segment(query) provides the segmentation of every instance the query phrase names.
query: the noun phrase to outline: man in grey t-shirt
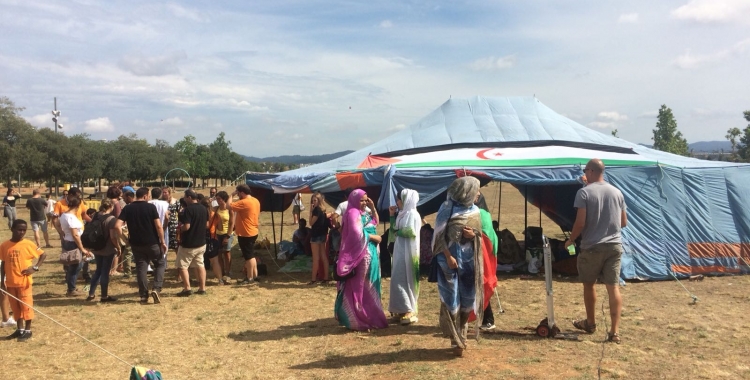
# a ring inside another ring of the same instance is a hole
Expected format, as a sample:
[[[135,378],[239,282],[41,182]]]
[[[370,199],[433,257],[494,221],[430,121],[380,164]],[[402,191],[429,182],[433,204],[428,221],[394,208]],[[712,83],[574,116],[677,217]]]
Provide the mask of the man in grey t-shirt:
[[[577,213],[570,237],[564,244],[567,248],[581,235],[581,252],[578,258],[578,272],[584,288],[584,300],[587,318],[573,322],[576,328],[592,333],[596,331],[595,314],[596,295],[594,285],[599,278],[606,286],[609,297],[611,328],[608,334],[608,340],[619,344],[620,340],[618,331],[622,306],[622,300],[619,290],[620,264],[622,251],[620,230],[627,225],[626,205],[622,193],[615,187],[604,181],[604,163],[599,159],[591,159],[584,169],[588,184],[577,192],[574,203]]]

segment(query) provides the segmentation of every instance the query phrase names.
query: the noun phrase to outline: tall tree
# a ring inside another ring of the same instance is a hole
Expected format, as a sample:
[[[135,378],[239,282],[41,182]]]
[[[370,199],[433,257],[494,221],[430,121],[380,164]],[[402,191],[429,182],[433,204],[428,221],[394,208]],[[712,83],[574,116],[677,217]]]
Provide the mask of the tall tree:
[[[727,130],[727,134],[725,137],[730,141],[732,151],[731,154],[732,161],[736,160],[737,151],[738,139],[742,132],[740,129],[735,127],[736,128],[731,128]]]
[[[618,131],[619,130],[615,129],[611,131],[611,135],[614,137],[618,137]]]
[[[744,128],[742,136],[738,145],[738,153],[742,160],[746,161],[750,160],[750,123]],[[750,122],[750,110],[742,112],[746,121]]]
[[[689,156],[687,141],[677,129],[677,123],[673,115],[672,110],[665,105],[662,105],[657,118],[656,129],[653,130],[654,149],[685,156]]]

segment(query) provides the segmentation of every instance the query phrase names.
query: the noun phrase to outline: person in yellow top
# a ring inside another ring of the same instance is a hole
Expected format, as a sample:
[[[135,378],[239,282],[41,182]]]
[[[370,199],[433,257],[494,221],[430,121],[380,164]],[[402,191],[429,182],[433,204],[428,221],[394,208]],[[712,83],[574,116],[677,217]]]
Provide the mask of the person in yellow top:
[[[24,342],[32,337],[31,324],[34,317],[33,307],[32,274],[36,273],[47,256],[33,241],[23,239],[27,229],[27,222],[17,218],[12,225],[12,236],[10,240],[0,244],[0,285],[3,291],[8,293],[10,305],[17,322],[17,330],[4,339],[9,340],[16,338],[20,342]],[[36,265],[32,264],[34,259],[38,259]]]
[[[237,185],[235,192],[231,196],[237,195],[240,201],[232,202],[230,196],[228,205],[230,213],[236,213],[234,220],[230,224],[230,230],[236,233],[238,241],[245,263],[246,277],[239,283],[244,284],[254,284],[258,279],[257,263],[254,252],[254,246],[258,236],[259,230],[260,202],[251,195],[250,187],[246,184]]]
[[[222,273],[222,282],[226,284],[230,280],[231,257],[230,235],[231,235],[230,225],[234,222],[234,213],[230,212],[229,207],[229,194],[225,191],[221,191],[216,194],[215,199],[218,205],[213,218],[215,222],[215,236],[219,243],[219,251],[218,259]]]

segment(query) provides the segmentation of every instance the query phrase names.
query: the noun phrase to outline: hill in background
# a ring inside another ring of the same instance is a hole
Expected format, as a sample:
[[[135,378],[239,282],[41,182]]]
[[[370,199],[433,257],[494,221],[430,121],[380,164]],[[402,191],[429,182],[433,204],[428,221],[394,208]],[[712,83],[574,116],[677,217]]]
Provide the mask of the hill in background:
[[[279,163],[287,165],[302,164],[316,164],[338,158],[353,152],[352,150],[344,151],[322,155],[312,155],[308,156],[298,155],[286,155],[260,158],[249,156],[243,156],[247,161],[260,163],[263,162],[268,162]]]
[[[688,149],[697,152],[704,152],[708,153],[724,151],[725,152],[731,152],[731,143],[727,140],[722,141],[702,141],[688,144]]]

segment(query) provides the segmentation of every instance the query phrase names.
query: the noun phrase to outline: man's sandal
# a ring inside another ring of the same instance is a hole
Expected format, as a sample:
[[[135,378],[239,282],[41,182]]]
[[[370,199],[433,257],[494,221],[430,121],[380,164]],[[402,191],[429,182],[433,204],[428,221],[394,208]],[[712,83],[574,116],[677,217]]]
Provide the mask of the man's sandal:
[[[573,321],[573,326],[577,329],[581,330],[587,333],[588,334],[593,334],[596,330],[596,324],[589,324],[587,320],[588,319],[580,319],[582,320],[577,320]]]
[[[621,342],[621,339],[619,333],[608,333],[607,336],[607,342],[612,342],[618,344],[622,343]]]

